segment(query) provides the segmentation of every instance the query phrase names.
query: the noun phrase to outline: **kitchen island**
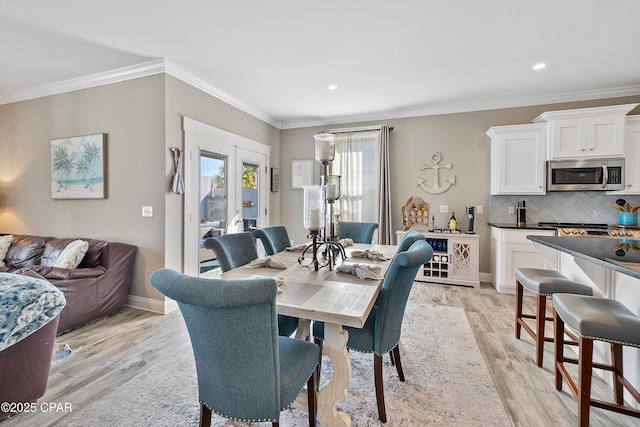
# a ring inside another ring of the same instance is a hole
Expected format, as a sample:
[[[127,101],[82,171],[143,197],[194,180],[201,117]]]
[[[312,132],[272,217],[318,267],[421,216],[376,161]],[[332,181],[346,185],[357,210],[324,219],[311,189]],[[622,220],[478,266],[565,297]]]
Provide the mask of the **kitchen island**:
[[[550,252],[556,256],[558,264],[557,270],[569,278],[594,287],[594,295],[613,299],[621,302],[635,314],[640,315],[640,239],[621,239],[606,237],[569,237],[535,236],[531,235],[526,237],[541,254],[548,257]],[[640,348],[624,347],[624,371],[627,378],[637,389],[640,385]],[[595,342],[594,347],[594,361],[610,362],[610,352],[609,345],[603,342]],[[608,384],[612,385],[611,374],[596,370],[597,374],[603,377]],[[633,401],[625,389],[625,399],[628,403]]]
[[[530,235],[526,237],[531,241],[551,248],[580,259],[594,263],[601,266],[635,278],[640,279],[640,239],[621,239],[590,237],[566,237],[538,236]]]

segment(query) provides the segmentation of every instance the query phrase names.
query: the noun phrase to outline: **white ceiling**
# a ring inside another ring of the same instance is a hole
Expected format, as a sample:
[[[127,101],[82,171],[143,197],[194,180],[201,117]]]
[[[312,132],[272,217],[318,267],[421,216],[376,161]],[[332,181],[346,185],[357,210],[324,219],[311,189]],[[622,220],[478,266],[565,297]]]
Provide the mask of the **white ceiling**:
[[[171,73],[278,127],[287,128],[537,104],[640,94],[640,0],[324,0],[318,3],[307,0],[109,0],[0,0],[0,104],[160,71]],[[534,71],[531,66],[541,61],[549,64],[544,70]],[[329,83],[339,85],[336,91],[327,90]]]

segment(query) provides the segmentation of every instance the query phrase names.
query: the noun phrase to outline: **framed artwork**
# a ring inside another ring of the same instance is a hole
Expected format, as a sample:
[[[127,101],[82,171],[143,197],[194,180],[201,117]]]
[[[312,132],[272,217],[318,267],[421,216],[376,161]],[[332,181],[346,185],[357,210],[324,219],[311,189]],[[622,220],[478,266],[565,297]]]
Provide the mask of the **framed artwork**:
[[[107,197],[106,173],[107,169],[106,157],[107,133],[96,134],[51,140],[51,198],[56,199],[103,199]]]
[[[304,185],[312,185],[313,164],[313,160],[291,160],[291,189],[302,189]]]

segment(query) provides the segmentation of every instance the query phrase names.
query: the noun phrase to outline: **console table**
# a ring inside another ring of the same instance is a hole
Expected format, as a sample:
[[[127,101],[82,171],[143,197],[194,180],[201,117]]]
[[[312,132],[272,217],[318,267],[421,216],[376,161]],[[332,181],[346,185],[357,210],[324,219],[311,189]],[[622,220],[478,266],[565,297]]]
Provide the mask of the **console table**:
[[[426,282],[461,285],[479,288],[480,284],[479,277],[479,244],[480,236],[476,234],[419,231],[425,236],[428,243],[432,246],[434,253],[431,261],[423,266],[418,272],[415,280]],[[404,237],[406,231],[396,231],[397,243]]]

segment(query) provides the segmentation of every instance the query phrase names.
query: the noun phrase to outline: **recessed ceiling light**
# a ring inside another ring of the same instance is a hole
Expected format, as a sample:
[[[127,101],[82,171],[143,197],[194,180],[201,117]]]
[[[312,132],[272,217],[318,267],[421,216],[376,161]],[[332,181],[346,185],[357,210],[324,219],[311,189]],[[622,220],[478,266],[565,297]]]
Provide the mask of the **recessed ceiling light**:
[[[538,63],[533,66],[534,71],[535,70],[540,70],[545,68],[546,66],[546,64],[544,63]]]
[[[333,84],[332,84],[328,86],[328,89],[331,90],[335,90],[339,87],[337,85]]]

